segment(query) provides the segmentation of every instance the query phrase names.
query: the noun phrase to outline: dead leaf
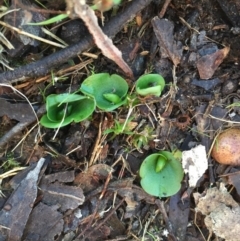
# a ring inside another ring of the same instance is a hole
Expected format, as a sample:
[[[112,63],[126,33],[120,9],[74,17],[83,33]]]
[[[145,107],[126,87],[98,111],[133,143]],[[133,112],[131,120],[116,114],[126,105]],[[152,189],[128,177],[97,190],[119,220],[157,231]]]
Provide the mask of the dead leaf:
[[[152,23],[155,34],[159,42],[160,47],[172,61],[175,66],[177,66],[180,62],[182,55],[182,49],[183,51],[182,45],[180,42],[176,42],[174,39],[173,30],[174,30],[174,26],[172,22],[166,19],[160,19],[157,17],[152,18]]]
[[[122,54],[118,48],[114,45],[112,41],[108,36],[104,34],[102,30],[99,26],[98,24],[98,20],[93,10],[87,5],[84,2],[82,3],[76,0],[72,0],[72,3],[69,2],[71,1],[67,1],[67,5],[68,11],[69,11],[73,14],[74,13],[76,14],[83,20],[89,31],[92,35],[95,41],[95,43],[105,56],[110,59],[114,61],[125,73],[128,77],[133,78],[133,73],[127,63],[123,60],[122,55]]]
[[[186,230],[188,226],[190,209],[190,197],[188,196],[183,199],[183,198],[180,191],[178,193],[174,195],[170,198],[169,207],[169,221],[171,222],[174,232],[174,234],[178,237],[178,241],[186,241]]]
[[[86,172],[82,172],[78,174],[75,178],[74,183],[75,184],[82,188],[84,192],[88,192],[91,191],[96,188],[100,186],[99,182],[104,180],[108,177],[109,173],[113,172],[113,168],[105,164],[98,164],[90,167]]]
[[[197,61],[197,68],[201,79],[208,79],[212,77],[216,70],[223,61],[225,57],[226,57],[230,50],[229,46],[215,52],[214,53],[203,56],[199,59]]]
[[[60,172],[48,175],[46,175],[42,178],[41,183],[52,183],[57,181],[62,183],[73,182],[75,177],[75,171],[67,171],[63,172]]]
[[[13,104],[9,102],[4,99],[1,99],[0,112],[0,116],[6,115],[11,119],[12,119],[16,120],[20,122],[28,122],[33,120],[36,119],[32,109],[29,104],[19,103]]]
[[[99,160],[103,160],[107,158],[109,150],[109,146],[110,145],[106,144],[102,146],[100,150],[99,159]]]
[[[13,93],[13,90],[10,88],[6,86],[0,86],[0,96],[5,95],[9,95]]]
[[[61,184],[56,182],[56,183],[45,185],[46,184],[40,185],[41,190],[43,194],[42,202],[49,205],[57,205],[61,211],[65,211],[69,209],[71,209],[71,210],[76,208],[83,203],[85,199],[82,189],[79,187],[69,186]]]
[[[33,205],[36,199],[38,190],[37,183],[40,171],[46,159],[41,158],[36,165],[36,167],[28,173],[26,177],[19,183],[19,185],[6,202],[3,208],[0,213],[0,224],[2,227],[0,234],[0,240],[6,240],[17,241],[21,240],[25,226],[28,220],[33,207]]]
[[[125,215],[124,213],[124,218],[129,218],[135,215],[138,209],[137,208],[140,204],[141,203],[140,201],[144,200],[145,202],[153,204],[155,200],[156,199],[152,196],[148,194],[141,188],[129,182],[127,187],[117,188],[119,186],[120,182],[119,180],[118,183],[112,183],[108,186],[115,189],[112,190],[117,191],[118,195],[125,199],[126,203],[127,203],[126,210]],[[122,179],[122,183],[125,183],[124,179],[123,181]],[[116,185],[116,189],[115,187]]]
[[[59,212],[57,211],[58,207],[59,206],[51,206],[51,207],[42,203],[39,203],[33,210],[29,218],[25,231],[25,239],[23,240],[33,241],[40,240],[51,241],[55,240],[55,237],[61,233],[63,229],[63,226],[64,222],[62,218],[64,216]]]
[[[126,228],[122,221],[120,221],[120,220],[116,212],[112,214],[106,222],[107,225],[111,227],[111,235],[112,237],[116,237],[126,232]]]
[[[200,211],[203,214],[207,216],[204,221],[206,225],[210,232],[214,232],[217,236],[222,238],[226,241],[239,241],[240,223],[239,224],[240,216],[240,208],[238,204],[234,201],[232,197],[227,191],[227,190],[222,183],[219,189],[215,187],[208,189],[206,195],[204,194],[202,195],[198,193],[193,194],[195,201],[197,204],[196,211]]]
[[[198,86],[202,88],[207,91],[208,91],[216,87],[216,85],[220,84],[221,82],[222,81],[218,78],[213,78],[215,79],[207,80],[201,80],[193,79],[191,83],[193,85]]]
[[[138,122],[134,121],[127,121],[126,128],[127,130],[131,131],[137,127],[138,126]],[[126,119],[119,118],[119,122],[120,124],[124,124],[126,121]]]
[[[88,231],[87,236],[87,240],[109,240],[108,237],[110,236],[111,232],[111,228],[106,225],[103,224],[102,226],[95,230],[91,229],[91,231]],[[82,224],[81,229],[84,229],[83,230],[87,228],[87,225],[83,225]],[[82,237],[78,239],[73,239],[77,241],[84,240]],[[99,223],[99,221],[94,224],[96,225],[100,224]]]
[[[61,163],[67,166],[67,167],[71,167],[75,168],[76,166],[76,160],[72,159],[65,155],[59,154],[56,158],[56,160],[55,158],[56,163]]]

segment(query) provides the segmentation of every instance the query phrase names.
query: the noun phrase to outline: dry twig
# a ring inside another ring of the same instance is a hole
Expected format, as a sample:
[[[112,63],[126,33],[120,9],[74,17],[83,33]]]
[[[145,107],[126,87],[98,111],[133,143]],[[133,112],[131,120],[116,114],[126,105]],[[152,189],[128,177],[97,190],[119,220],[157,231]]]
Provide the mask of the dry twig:
[[[6,71],[0,74],[0,83],[4,83],[11,84],[15,83],[19,81],[26,81],[27,78],[34,78],[46,75],[48,73],[54,68],[64,63],[69,59],[74,57],[79,54],[83,51],[89,49],[93,44],[92,38],[88,35],[76,44],[73,45],[60,50],[42,59],[24,66],[14,69],[14,71]],[[132,20],[136,14],[147,6],[153,0],[132,0],[127,6],[121,13],[111,19],[103,28],[104,33],[108,35],[112,39],[121,28],[122,29],[126,22]]]
[[[165,0],[165,2],[159,14],[159,18],[163,18],[163,16],[164,16],[168,6],[171,2],[171,0]]]

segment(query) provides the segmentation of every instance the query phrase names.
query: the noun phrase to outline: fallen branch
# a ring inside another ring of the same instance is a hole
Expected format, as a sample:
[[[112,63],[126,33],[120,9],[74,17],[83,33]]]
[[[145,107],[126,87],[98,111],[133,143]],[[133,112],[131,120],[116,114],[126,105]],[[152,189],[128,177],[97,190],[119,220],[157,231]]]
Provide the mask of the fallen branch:
[[[17,68],[13,71],[8,71],[0,74],[0,83],[4,83],[11,84],[15,83],[20,80],[24,81],[29,78],[34,78],[46,75],[48,73],[54,68],[64,63],[69,59],[74,57],[91,47],[94,43],[92,37],[89,35],[78,43],[74,45],[70,46],[40,60],[35,62],[28,65]],[[133,0],[121,13],[114,17],[104,26],[103,31],[110,38],[114,37],[124,26],[127,22],[132,20],[136,14],[147,6],[152,0]]]

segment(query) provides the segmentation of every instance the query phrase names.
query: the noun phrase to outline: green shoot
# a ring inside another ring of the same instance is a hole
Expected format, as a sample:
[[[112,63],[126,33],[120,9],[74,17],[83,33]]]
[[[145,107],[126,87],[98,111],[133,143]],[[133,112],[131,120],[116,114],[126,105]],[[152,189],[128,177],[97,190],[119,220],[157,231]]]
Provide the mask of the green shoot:
[[[55,23],[57,23],[67,18],[68,18],[68,14],[60,14],[56,16],[47,20],[41,22],[35,23],[28,23],[28,25],[37,25],[35,26],[49,25]]]
[[[122,123],[121,123],[118,121],[116,119],[113,127],[108,129],[104,131],[104,134],[108,134],[113,133],[113,135],[111,139],[112,139],[118,135],[123,134],[130,135],[134,134],[134,132],[130,130],[129,126],[124,123],[126,122]],[[131,120],[132,119],[128,119],[127,123],[129,123]]]
[[[14,157],[13,153],[8,153],[7,155],[7,159],[0,167],[1,168],[5,169],[3,170],[6,171],[7,171],[20,166],[19,162],[16,161]]]

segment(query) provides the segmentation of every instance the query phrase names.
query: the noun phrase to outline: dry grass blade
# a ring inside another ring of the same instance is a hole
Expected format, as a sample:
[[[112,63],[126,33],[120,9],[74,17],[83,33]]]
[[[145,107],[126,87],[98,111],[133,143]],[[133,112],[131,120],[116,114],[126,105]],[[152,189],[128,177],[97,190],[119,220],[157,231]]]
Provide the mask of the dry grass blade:
[[[69,45],[67,43],[57,36],[47,29],[42,27],[41,29],[45,34],[58,41],[62,44],[67,47]]]
[[[9,49],[14,49],[14,47],[3,34],[0,30],[0,41]]]
[[[13,169],[6,172],[0,175],[0,180],[2,180],[11,176],[12,176],[16,175],[19,171],[23,170],[27,167],[17,167],[13,168]]]
[[[74,13],[78,15],[85,23],[88,28],[89,31],[92,35],[97,46],[101,49],[103,54],[107,57],[115,62],[125,73],[125,74],[131,78],[133,77],[133,75],[132,71],[126,62],[122,59],[122,55],[118,48],[113,44],[111,39],[106,35],[104,34],[102,30],[99,26],[98,23],[97,18],[94,12],[89,6],[85,4],[85,1],[71,0],[73,1],[67,1],[67,3],[69,11],[74,11]]]
[[[8,24],[2,21],[0,21],[0,23],[1,25],[17,32],[18,33],[32,38],[46,43],[57,47],[64,48],[67,46],[62,45],[52,41],[42,38],[27,32],[15,27]]]

